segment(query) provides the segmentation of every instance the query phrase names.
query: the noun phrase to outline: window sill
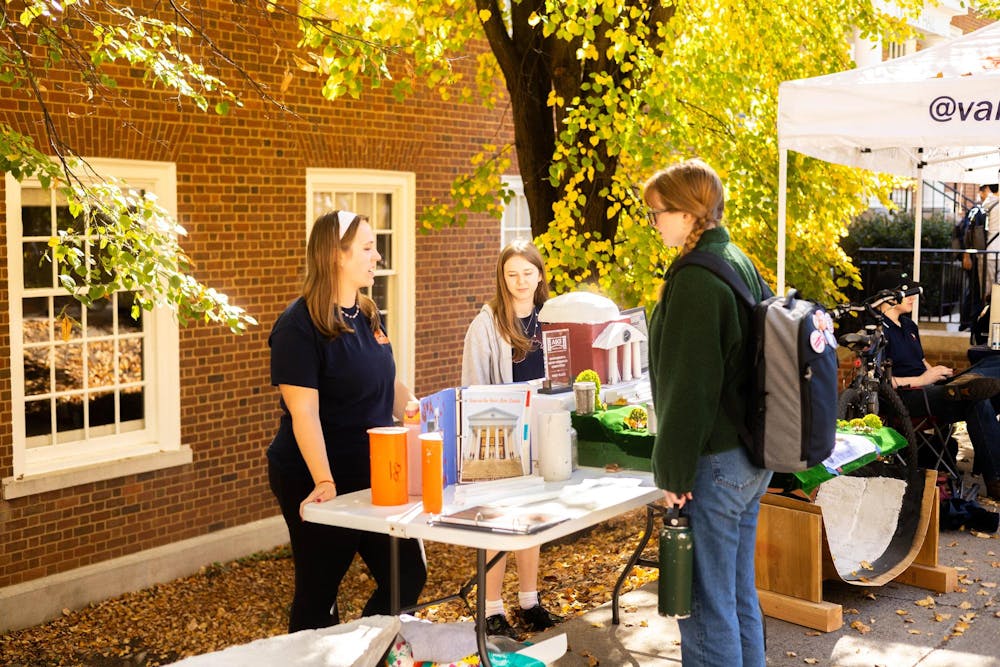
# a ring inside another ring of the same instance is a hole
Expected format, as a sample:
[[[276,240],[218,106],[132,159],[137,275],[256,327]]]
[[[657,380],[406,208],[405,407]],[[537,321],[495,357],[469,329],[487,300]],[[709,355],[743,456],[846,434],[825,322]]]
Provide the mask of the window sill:
[[[2,499],[7,500],[33,495],[93,482],[189,464],[194,460],[190,446],[181,446],[178,450],[165,451],[55,472],[4,478],[2,482]]]

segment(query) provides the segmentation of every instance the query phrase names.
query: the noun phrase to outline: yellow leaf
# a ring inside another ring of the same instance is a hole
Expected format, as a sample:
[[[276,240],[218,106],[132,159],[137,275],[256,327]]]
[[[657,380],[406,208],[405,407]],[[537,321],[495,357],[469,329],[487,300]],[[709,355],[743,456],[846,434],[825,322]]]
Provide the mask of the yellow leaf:
[[[958,606],[959,608],[965,610],[973,608],[971,602],[967,601],[962,601]]]
[[[484,23],[490,20],[492,14],[490,10],[486,9],[481,9],[478,14],[480,21]]]
[[[60,332],[63,343],[70,340],[72,332],[72,320],[64,314],[60,321]]]
[[[916,606],[927,607],[934,606],[935,603],[932,597],[928,596],[928,597],[915,601]]]
[[[280,87],[280,93],[286,93],[293,79],[293,75],[291,71],[286,69]]]
[[[856,630],[861,634],[865,634],[871,631],[871,627],[858,620],[854,620],[850,625],[851,628]]]

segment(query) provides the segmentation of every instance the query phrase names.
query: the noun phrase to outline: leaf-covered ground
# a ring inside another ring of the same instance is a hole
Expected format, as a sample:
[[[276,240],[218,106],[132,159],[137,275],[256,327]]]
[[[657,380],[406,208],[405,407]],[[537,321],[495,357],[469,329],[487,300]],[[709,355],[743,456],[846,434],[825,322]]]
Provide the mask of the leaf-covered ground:
[[[204,568],[198,574],[92,605],[80,611],[65,610],[63,616],[46,624],[0,636],[0,664],[11,666],[84,665],[91,667],[115,667],[157,665],[286,632],[288,606],[292,592],[293,568],[287,547]],[[544,604],[553,611],[569,618],[609,601],[611,589],[637,543],[644,524],[643,510],[636,511],[542,548],[539,589]],[[474,574],[474,550],[427,542],[428,581],[421,599],[433,599],[454,593]],[[342,586],[339,600],[344,621],[355,620],[375,585],[357,558]],[[419,612],[422,617],[443,621],[472,620],[471,612],[459,602],[452,602]],[[517,604],[516,568],[512,559],[507,569],[504,598],[509,609]],[[630,590],[656,578],[656,570],[636,568],[623,590]],[[474,591],[468,602],[475,606]]]

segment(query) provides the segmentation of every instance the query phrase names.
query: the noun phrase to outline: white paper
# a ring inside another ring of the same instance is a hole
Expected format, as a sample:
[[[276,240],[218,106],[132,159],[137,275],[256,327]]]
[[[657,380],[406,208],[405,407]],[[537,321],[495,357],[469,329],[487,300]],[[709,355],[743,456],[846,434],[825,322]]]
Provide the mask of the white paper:
[[[836,470],[848,463],[860,458],[866,454],[879,452],[876,446],[870,439],[858,435],[837,433],[834,448],[829,457],[823,461],[822,465],[830,470]]]

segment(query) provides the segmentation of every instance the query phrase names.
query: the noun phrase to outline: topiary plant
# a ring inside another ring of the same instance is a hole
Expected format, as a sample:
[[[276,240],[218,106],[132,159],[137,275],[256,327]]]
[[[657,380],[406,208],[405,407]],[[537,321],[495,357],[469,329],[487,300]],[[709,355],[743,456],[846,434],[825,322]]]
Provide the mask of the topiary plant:
[[[604,409],[604,405],[600,399],[600,394],[601,386],[598,374],[593,369],[585,369],[578,374],[575,380],[577,382],[593,382],[595,386],[595,401],[594,410],[600,410]]]
[[[642,407],[637,406],[632,409],[623,421],[628,428],[632,430],[642,430],[647,428],[647,420],[648,418],[647,411]]]

